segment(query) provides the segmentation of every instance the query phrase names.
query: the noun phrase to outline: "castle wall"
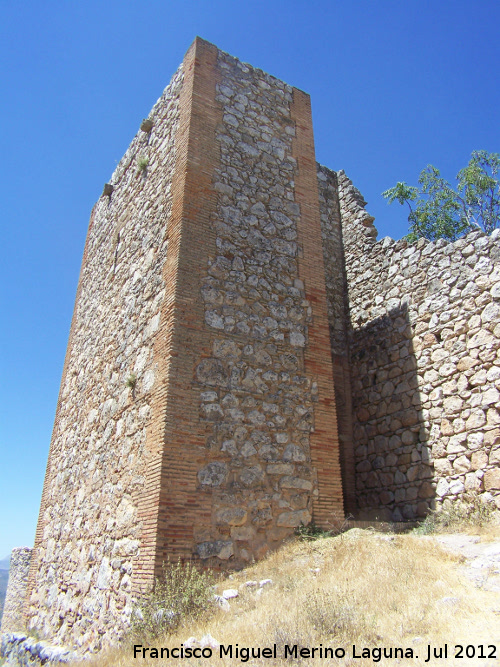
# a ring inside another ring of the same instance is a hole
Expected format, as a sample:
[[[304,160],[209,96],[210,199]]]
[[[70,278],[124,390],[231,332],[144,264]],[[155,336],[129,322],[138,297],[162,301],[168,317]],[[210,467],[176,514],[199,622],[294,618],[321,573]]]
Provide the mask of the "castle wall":
[[[32,552],[32,548],[27,547],[13,548],[10,560],[9,573],[6,595],[3,613],[1,619],[1,632],[7,632],[23,628],[25,620],[24,615],[24,602],[26,594]]]
[[[349,340],[352,384],[357,495],[361,518],[408,519],[424,516],[429,509],[474,491],[484,500],[494,498],[500,506],[500,246],[498,229],[489,237],[477,231],[451,244],[443,240],[431,243],[423,239],[414,244],[387,238],[377,242],[373,219],[365,210],[362,197],[342,171],[338,176],[349,294],[351,329]]]
[[[179,112],[178,103],[183,76],[181,68],[151,111],[152,132],[139,131],[111,178],[112,193],[103,195],[94,207],[86,244],[53,433],[30,574],[27,605],[30,626],[58,641],[98,648],[102,634],[117,637],[130,614],[133,597],[132,587],[143,530],[141,505],[148,468],[155,465],[159,453],[148,447],[146,435],[152,419],[152,406],[161,387],[153,351],[159,337],[160,311],[166,293],[162,272],[167,256],[166,222],[171,212],[171,187],[175,158],[174,144]],[[139,159],[147,160],[147,168],[141,171]]]
[[[311,518],[324,529],[343,516],[343,502],[319,201],[309,96],[219,51],[197,37],[171,83],[134,140],[92,212],[59,399],[28,586],[29,625],[54,641],[94,650],[117,639],[127,627],[136,598],[150,589],[168,558],[194,559],[210,567],[238,567],[264,555]]]

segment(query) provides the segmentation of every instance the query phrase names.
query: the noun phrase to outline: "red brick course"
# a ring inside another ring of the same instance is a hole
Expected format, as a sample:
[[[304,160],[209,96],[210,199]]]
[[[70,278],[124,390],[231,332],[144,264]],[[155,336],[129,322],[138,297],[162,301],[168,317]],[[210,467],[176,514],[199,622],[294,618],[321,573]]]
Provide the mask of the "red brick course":
[[[301,208],[301,217],[298,231],[302,254],[299,258],[299,275],[305,284],[306,297],[313,309],[313,320],[309,327],[309,342],[304,353],[306,375],[315,377],[319,387],[319,399],[315,407],[314,432],[311,433],[310,446],[312,464],[317,470],[319,496],[313,500],[313,520],[319,527],[328,528],[334,520],[342,520],[344,515],[342,487],[339,457],[339,448],[329,329],[326,304],[326,291],[320,220],[317,178],[310,100],[309,95],[295,88],[293,94],[292,117],[295,122],[296,135],[293,146],[293,155],[297,161],[295,180],[295,197]]]
[[[160,328],[162,332],[155,345],[155,358],[159,368],[160,386],[153,400],[153,415],[147,442],[153,457],[147,475],[147,494],[140,501],[140,512],[144,525],[139,564],[135,576],[135,588],[143,588],[150,585],[154,574],[158,575],[164,562],[169,558],[191,558],[194,526],[209,526],[211,521],[211,497],[197,489],[197,472],[206,462],[206,428],[199,420],[199,391],[192,386],[195,367],[204,351],[208,357],[210,350],[210,339],[204,323],[204,309],[200,297],[200,279],[206,272],[209,255],[215,251],[215,235],[209,219],[215,207],[216,194],[212,187],[213,171],[218,161],[218,148],[215,142],[215,130],[220,114],[215,98],[217,48],[197,37],[184,59],[184,81],[180,102],[180,119],[176,139],[176,168],[172,186],[173,202],[168,228],[169,248],[163,276],[167,291],[162,310]]]

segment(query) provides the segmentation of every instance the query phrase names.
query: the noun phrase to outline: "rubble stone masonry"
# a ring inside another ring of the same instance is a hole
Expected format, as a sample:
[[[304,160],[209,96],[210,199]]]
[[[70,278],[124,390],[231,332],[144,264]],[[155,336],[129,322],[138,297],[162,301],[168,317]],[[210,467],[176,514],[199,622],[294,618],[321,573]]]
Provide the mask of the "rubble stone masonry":
[[[130,616],[136,567],[144,534],[144,502],[147,477],[161,455],[151,444],[151,431],[155,424],[152,408],[161,398],[160,364],[154,352],[160,342],[162,306],[167,292],[163,273],[167,255],[167,227],[172,205],[172,178],[176,161],[175,142],[179,116],[179,97],[183,82],[182,66],[150,113],[154,128],[149,132],[139,131],[114,173],[92,213],[83,261],[52,439],[30,573],[26,607],[30,626],[57,641],[98,648],[102,634],[115,639]]]
[[[32,552],[32,548],[26,547],[20,547],[12,550],[10,561],[8,585],[6,593],[6,600],[2,616],[2,631],[6,632],[17,629],[23,625],[24,607],[24,600],[26,596],[26,591]]]
[[[500,502],[500,230],[495,230],[490,237],[478,230],[452,243],[441,240],[431,243],[424,239],[412,244],[387,238],[377,241],[373,218],[366,212],[363,198],[342,171],[338,176],[350,309],[350,355],[356,472],[356,492],[360,518],[377,518],[398,521],[424,517],[430,509],[458,500],[477,496],[482,502]]]

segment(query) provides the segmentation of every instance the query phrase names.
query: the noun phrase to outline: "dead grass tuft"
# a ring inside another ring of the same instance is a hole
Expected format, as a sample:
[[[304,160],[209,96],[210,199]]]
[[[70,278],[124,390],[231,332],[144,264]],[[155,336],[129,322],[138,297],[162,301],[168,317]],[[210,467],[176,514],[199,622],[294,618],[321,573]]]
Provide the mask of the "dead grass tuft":
[[[441,508],[430,513],[425,519],[414,531],[419,534],[430,534],[438,532],[464,532],[470,534],[487,534],[493,532],[500,532],[500,527],[498,523],[499,515],[494,502],[483,502],[476,493],[469,493],[454,502],[448,500],[444,502]]]

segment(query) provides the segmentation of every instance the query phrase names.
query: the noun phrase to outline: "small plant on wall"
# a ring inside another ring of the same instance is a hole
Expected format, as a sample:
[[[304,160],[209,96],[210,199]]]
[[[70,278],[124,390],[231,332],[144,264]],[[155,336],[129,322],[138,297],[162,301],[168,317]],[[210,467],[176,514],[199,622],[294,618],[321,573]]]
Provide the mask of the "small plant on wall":
[[[144,173],[147,169],[149,162],[147,157],[142,156],[137,159],[137,164],[138,170],[142,173]]]
[[[126,381],[126,386],[130,388],[132,392],[133,397],[135,397],[135,391],[137,383],[137,377],[133,372],[128,378]]]

